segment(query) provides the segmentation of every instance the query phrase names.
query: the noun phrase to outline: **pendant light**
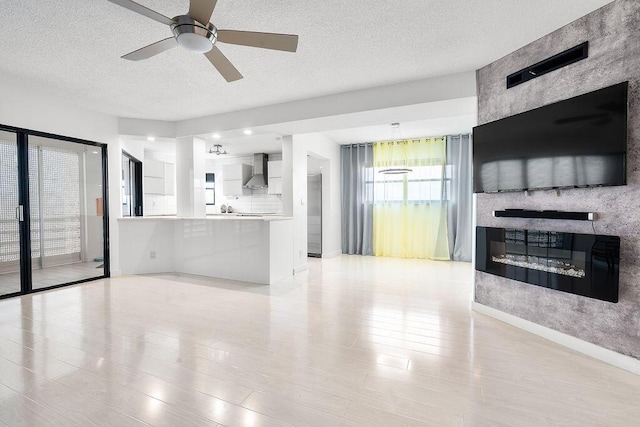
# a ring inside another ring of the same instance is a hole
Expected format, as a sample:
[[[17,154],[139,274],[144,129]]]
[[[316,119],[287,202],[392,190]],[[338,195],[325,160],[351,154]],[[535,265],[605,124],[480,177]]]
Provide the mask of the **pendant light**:
[[[214,148],[211,149],[207,152],[210,154],[222,155],[227,154],[226,150],[222,148],[222,145],[218,144],[214,144]]]
[[[406,174],[413,171],[406,166],[407,158],[404,159],[405,165],[404,167],[394,167],[380,170],[379,173],[390,175],[399,175]],[[391,136],[392,142],[396,142],[401,139],[400,130],[400,123],[391,123]]]

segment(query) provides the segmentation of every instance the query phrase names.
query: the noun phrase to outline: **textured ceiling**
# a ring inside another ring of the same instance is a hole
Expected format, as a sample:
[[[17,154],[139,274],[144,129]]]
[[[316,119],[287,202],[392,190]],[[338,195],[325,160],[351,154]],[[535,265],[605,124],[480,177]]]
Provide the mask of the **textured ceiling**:
[[[178,120],[360,89],[427,78],[477,69],[609,2],[605,0],[414,0],[392,1],[370,0],[219,0],[212,22],[219,28],[258,31],[293,33],[300,35],[299,50],[296,54],[221,44],[220,48],[246,78],[227,84],[204,57],[176,48],[143,62],[124,61],[119,56],[148,44],[170,36],[170,28],[103,0],[1,0],[0,7],[3,23],[0,41],[0,75],[10,74],[63,95],[67,101],[83,107],[118,116],[167,120]],[[189,1],[139,0],[143,4],[170,17],[185,13]]]

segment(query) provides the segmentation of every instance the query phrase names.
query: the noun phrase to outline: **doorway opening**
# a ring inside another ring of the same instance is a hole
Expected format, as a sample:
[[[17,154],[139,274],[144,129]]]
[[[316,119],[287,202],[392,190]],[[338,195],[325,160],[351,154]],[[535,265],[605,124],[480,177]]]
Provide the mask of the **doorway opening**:
[[[143,201],[142,176],[143,172],[142,167],[142,162],[124,151],[122,151],[122,168],[121,172],[122,192],[122,213],[124,217],[137,216],[143,216]]]

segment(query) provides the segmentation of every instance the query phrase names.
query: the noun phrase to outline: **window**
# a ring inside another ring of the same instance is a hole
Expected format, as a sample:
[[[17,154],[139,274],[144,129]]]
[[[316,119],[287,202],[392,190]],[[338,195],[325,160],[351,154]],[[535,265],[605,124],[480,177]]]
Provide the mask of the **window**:
[[[206,173],[206,180],[205,191],[206,205],[215,205],[215,173]]]
[[[421,203],[439,202],[446,199],[449,192],[451,178],[449,169],[442,165],[431,165],[429,166],[409,166],[413,171],[403,175],[386,175],[378,172],[387,167],[370,167],[365,170],[366,182],[366,193],[373,196],[374,202]]]

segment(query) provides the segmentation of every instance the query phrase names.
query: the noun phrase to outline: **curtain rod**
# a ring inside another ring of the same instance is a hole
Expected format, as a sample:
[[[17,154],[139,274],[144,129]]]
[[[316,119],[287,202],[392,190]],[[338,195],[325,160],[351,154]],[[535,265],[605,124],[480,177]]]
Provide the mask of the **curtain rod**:
[[[425,139],[432,138],[447,138],[451,137],[451,138],[468,136],[471,137],[473,133],[462,133],[460,134],[454,134],[441,136],[425,137],[410,138],[406,138],[395,140],[385,140],[369,142],[362,143],[342,144],[341,143],[341,147],[348,147],[350,148],[356,146],[365,146],[374,144],[380,142],[388,142],[405,141]]]

